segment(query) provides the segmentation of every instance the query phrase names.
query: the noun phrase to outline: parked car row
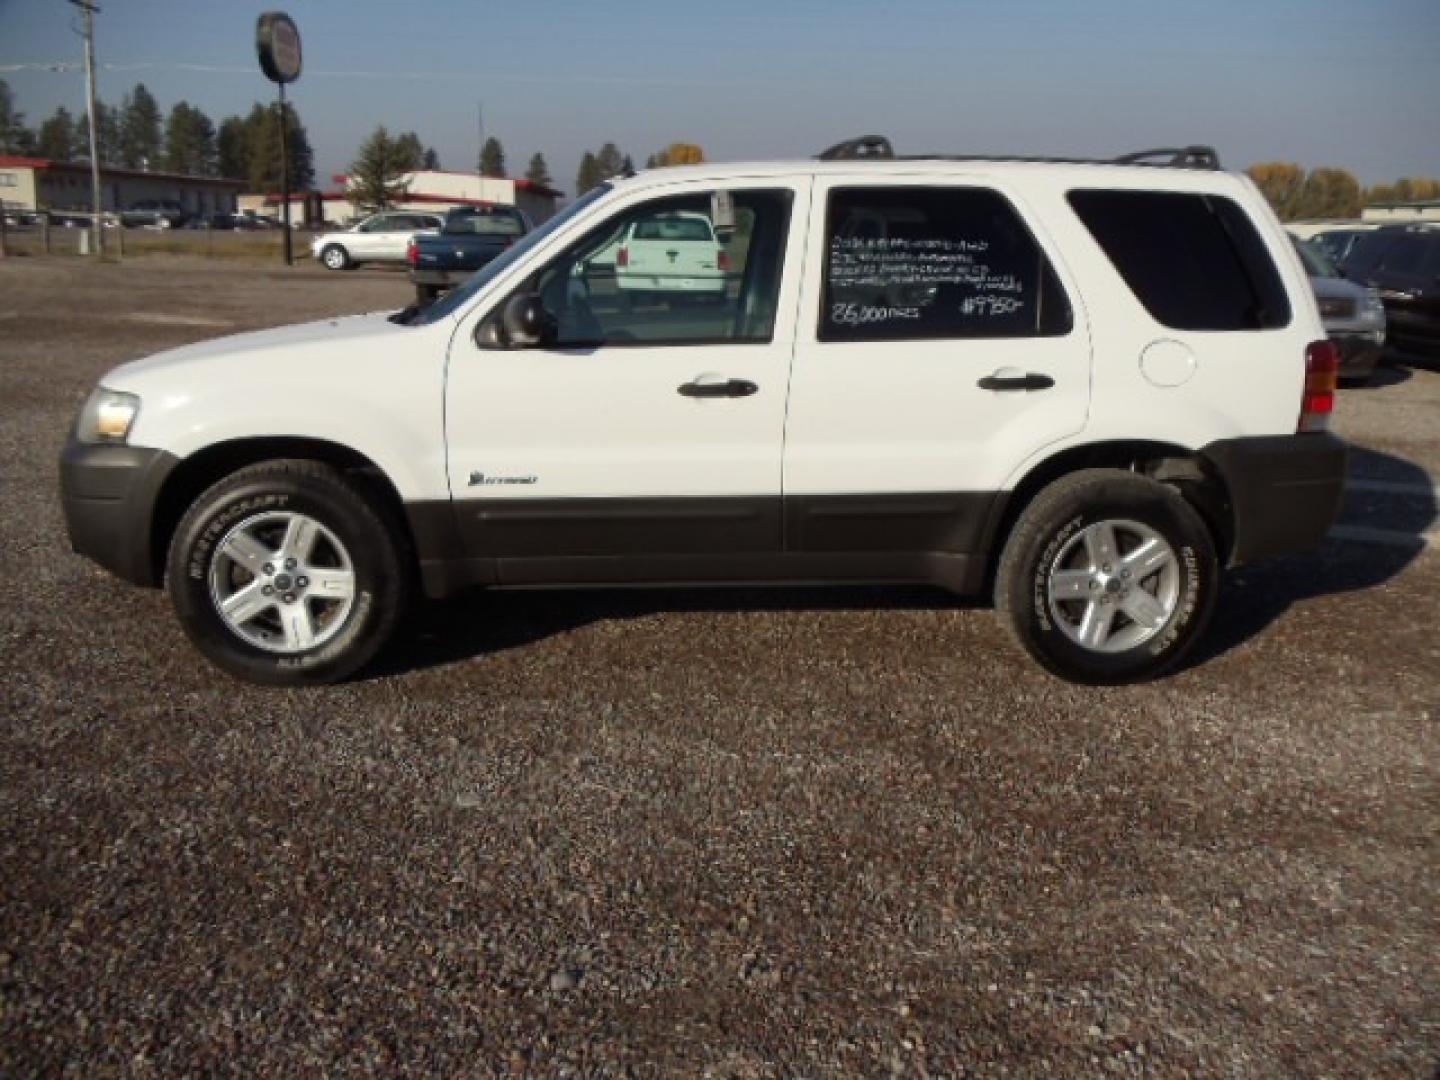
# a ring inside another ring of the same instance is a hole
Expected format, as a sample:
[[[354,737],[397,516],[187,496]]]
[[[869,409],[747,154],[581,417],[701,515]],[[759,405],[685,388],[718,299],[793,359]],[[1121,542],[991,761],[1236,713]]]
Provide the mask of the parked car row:
[[[1332,228],[1315,233],[1308,239],[1294,239],[1310,278],[1328,334],[1339,348],[1342,356],[1341,376],[1355,380],[1369,378],[1387,341],[1409,351],[1440,352],[1440,228],[1425,224]]]
[[[1341,272],[1353,282],[1376,290],[1386,310],[1389,338],[1403,348],[1433,353],[1440,352],[1440,229],[1417,226],[1398,226],[1379,229],[1359,239],[1346,256],[1340,267]]]

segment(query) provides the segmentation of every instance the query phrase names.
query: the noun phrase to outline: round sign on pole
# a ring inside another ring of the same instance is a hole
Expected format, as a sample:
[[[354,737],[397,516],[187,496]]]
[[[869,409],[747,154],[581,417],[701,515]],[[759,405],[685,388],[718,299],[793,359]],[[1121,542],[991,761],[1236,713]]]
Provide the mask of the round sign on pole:
[[[260,65],[267,78],[280,85],[294,81],[300,75],[302,63],[301,41],[298,29],[292,19],[284,12],[268,12],[260,15],[257,26],[257,47]]]

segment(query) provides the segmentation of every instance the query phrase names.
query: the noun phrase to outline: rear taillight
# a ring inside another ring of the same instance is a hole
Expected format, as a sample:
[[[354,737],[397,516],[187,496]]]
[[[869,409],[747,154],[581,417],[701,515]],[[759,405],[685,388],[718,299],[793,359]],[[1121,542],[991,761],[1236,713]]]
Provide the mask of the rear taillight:
[[[722,250],[718,252],[717,261],[717,266],[720,271],[728,273],[731,269],[731,261],[727,251]]]
[[[1317,432],[1327,430],[1334,407],[1340,362],[1339,349],[1332,341],[1314,341],[1307,347],[1305,380],[1298,426],[1299,432]]]
[[[412,266],[418,265],[418,246],[416,240],[412,237],[407,242],[405,258],[408,264]]]
[[[622,247],[618,249],[616,259],[616,266],[620,268],[626,268],[629,264],[629,253],[627,248]]]

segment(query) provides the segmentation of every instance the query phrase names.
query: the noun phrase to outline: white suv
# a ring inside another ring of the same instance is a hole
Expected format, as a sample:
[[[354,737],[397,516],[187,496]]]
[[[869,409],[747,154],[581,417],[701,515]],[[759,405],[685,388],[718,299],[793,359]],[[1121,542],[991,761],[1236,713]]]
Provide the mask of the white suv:
[[[1198,640],[1215,600],[1222,566],[1311,547],[1323,538],[1342,500],[1345,447],[1326,432],[1337,366],[1296,251],[1252,184],[1197,148],[1116,162],[895,158],[873,137],[807,161],[662,169],[604,184],[516,244],[460,288],[425,310],[353,316],[188,346],[112,370],[85,405],[62,459],[63,498],[73,547],[131,581],[166,585],[189,636],[214,663],[247,680],[290,685],[340,680],[371,660],[393,631],[413,590],[439,598],[474,586],[741,581],[926,581],[966,594],[989,592],[1021,644],[1048,670],[1078,682],[1119,682],[1153,676],[1175,665]],[[664,288],[632,306],[602,254],[644,221],[706,219],[724,247],[727,287],[709,304]],[[237,376],[267,393],[235,394]]]
[[[418,231],[438,229],[444,224],[442,217],[435,214],[406,211],[391,211],[373,214],[343,230],[320,234],[311,240],[311,255],[330,270],[348,270],[365,263],[405,263],[408,240]]]

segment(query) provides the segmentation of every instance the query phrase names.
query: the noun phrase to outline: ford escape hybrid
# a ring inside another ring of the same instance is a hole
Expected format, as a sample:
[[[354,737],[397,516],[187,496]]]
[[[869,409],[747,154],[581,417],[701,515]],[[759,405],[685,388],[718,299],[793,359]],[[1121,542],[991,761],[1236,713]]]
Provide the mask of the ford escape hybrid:
[[[1326,430],[1338,365],[1294,249],[1254,187],[1198,146],[1102,162],[895,156],[884,138],[846,142],[811,161],[670,168],[617,179],[585,195],[433,306],[251,333],[172,350],[110,371],[85,404],[60,464],[72,546],[135,584],[165,585],[188,635],[210,660],[242,679],[288,685],[337,681],[380,651],[414,590],[439,598],[475,586],[742,581],[923,581],[964,594],[989,593],[1017,640],[1042,666],[1067,679],[1101,684],[1151,677],[1177,664],[1204,631],[1223,567],[1318,544],[1342,498],[1344,448]],[[608,254],[643,239],[649,287],[638,291]],[[681,227],[704,237],[705,260],[691,259]]]

